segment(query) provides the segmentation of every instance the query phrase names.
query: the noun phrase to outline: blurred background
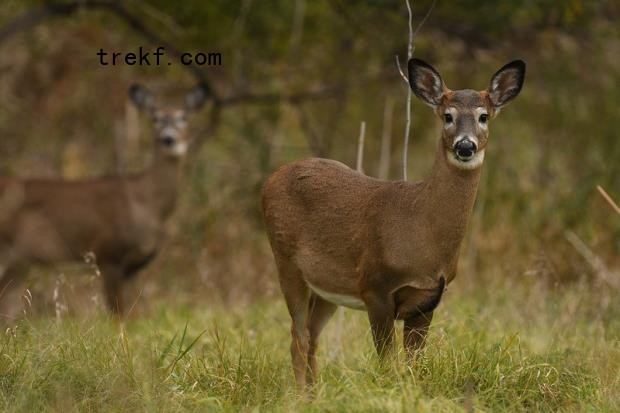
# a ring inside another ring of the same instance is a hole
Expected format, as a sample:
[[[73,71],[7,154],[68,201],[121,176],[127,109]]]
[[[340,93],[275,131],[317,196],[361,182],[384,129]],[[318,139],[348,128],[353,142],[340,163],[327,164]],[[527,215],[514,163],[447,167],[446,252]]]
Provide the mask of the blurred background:
[[[396,69],[395,55],[406,61],[409,16],[403,0],[212,0],[156,0],[55,2],[6,0],[0,4],[0,176],[84,178],[142,170],[152,157],[152,129],[148,118],[130,107],[126,92],[130,83],[139,82],[152,89],[161,102],[174,102],[199,80],[206,80],[217,99],[225,101],[218,124],[209,126],[211,105],[190,120],[190,133],[204,143],[188,157],[178,208],[168,225],[170,234],[160,255],[136,280],[136,312],[144,312],[157,303],[204,306],[233,303],[242,304],[279,295],[275,267],[261,221],[259,195],[262,183],[275,167],[308,156],[332,157],[354,167],[360,123],[367,122],[363,169],[367,175],[401,179],[407,86]],[[414,55],[437,67],[449,88],[486,88],[492,74],[507,61],[520,58],[528,63],[523,93],[491,123],[491,138],[476,206],[463,248],[456,285],[483,288],[487,279],[508,278],[556,291],[592,285],[608,299],[620,282],[620,219],[595,189],[600,184],[616,200],[620,199],[620,53],[619,2],[598,0],[528,0],[493,2],[439,0],[415,39]],[[31,271],[29,287],[42,309],[62,300],[66,312],[103,307],[96,274],[86,266],[66,266]],[[158,66],[99,65],[98,51],[137,52],[139,45],[152,53],[158,45],[184,52],[220,52],[223,64],[191,70],[179,64]],[[414,98],[408,168],[409,181],[422,180],[431,168],[440,126],[430,109]],[[421,22],[433,2],[414,1],[414,29]]]

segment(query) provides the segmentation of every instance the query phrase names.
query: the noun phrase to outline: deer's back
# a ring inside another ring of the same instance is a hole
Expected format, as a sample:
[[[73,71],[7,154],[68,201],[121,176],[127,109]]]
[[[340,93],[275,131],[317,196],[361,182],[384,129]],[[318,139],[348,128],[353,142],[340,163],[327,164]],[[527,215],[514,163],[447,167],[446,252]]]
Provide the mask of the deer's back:
[[[285,165],[272,174],[263,188],[263,211],[268,233],[277,254],[291,256],[303,249],[320,249],[326,254],[351,256],[337,258],[354,258],[357,243],[364,234],[363,221],[366,214],[368,204],[375,192],[387,183],[366,176],[337,161],[316,158],[312,158]]]
[[[3,179],[0,183],[0,241],[26,261],[53,262],[80,259],[85,252],[93,251],[102,257],[126,255],[134,246],[133,234],[136,229],[131,217],[127,193],[131,180],[113,177],[109,178],[79,181],[71,181],[48,179]]]

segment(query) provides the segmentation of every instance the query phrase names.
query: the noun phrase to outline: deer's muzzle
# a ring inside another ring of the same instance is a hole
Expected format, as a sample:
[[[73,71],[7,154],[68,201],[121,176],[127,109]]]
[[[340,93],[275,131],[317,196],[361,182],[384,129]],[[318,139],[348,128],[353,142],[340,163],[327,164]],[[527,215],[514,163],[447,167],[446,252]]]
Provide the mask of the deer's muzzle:
[[[474,156],[476,152],[477,148],[476,143],[468,138],[469,137],[465,137],[455,143],[454,147],[454,151],[458,159],[462,161],[467,161],[471,160]]]

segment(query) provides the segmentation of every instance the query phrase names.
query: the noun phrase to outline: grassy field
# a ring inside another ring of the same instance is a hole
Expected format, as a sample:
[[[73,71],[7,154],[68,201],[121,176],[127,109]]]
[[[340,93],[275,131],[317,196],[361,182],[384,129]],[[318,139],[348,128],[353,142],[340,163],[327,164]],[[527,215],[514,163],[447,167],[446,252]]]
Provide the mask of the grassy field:
[[[382,366],[376,361],[364,312],[345,310],[340,345],[336,318],[331,322],[322,338],[320,381],[311,399],[297,396],[289,360],[289,319],[281,299],[256,303],[246,307],[211,308],[208,302],[189,308],[165,309],[164,301],[147,314],[129,319],[123,326],[104,317],[69,317],[59,320],[49,316],[27,316],[0,339],[0,411],[434,411],[618,411],[620,405],[620,321],[618,303],[601,296],[600,292],[592,288],[551,289],[542,283],[525,278],[522,283],[490,280],[475,287],[462,278],[450,287],[435,319],[426,352],[415,365],[407,368],[400,353],[393,362]]]
[[[403,1],[277,1],[219,0],[150,0],[121,2],[128,15],[94,1],[0,0],[0,177],[59,177],[81,179],[142,170],[153,158],[153,123],[128,105],[127,88],[137,80],[154,91],[157,103],[174,105],[197,80],[186,65],[99,65],[96,53],[151,51],[165,43],[182,52],[222,52],[224,64],[200,69],[224,107],[218,124],[206,108],[190,119],[188,134],[205,144],[190,152],[175,213],[165,229],[169,236],[156,260],[136,278],[139,300],[130,317],[122,324],[106,317],[96,268],[62,267],[31,270],[24,316],[4,327],[0,318],[0,413],[42,411],[166,412],[223,411],[329,412],[368,411],[440,412],[503,411],[620,412],[620,219],[595,189],[599,184],[620,201],[620,141],[617,130],[620,117],[620,24],[620,1],[504,1],[482,11],[478,1],[439,1],[415,39],[415,54],[439,69],[450,88],[486,88],[493,72],[511,59],[525,59],[528,68],[523,92],[491,125],[489,148],[455,283],[451,284],[433,320],[426,351],[409,367],[401,353],[384,366],[377,362],[365,313],[348,310],[331,321],[321,339],[319,381],[310,398],[296,393],[289,355],[289,317],[277,287],[274,259],[265,234],[259,200],[262,184],[278,166],[315,154],[355,165],[360,122],[366,122],[363,170],[378,177],[385,137],[391,136],[388,178],[401,178],[407,90],[393,59],[397,53],[406,67],[408,12]],[[411,182],[427,176],[431,170],[441,127],[428,107],[413,98],[408,173]],[[421,22],[434,0],[415,1],[414,26]],[[39,8],[51,3],[77,3],[46,14]]]

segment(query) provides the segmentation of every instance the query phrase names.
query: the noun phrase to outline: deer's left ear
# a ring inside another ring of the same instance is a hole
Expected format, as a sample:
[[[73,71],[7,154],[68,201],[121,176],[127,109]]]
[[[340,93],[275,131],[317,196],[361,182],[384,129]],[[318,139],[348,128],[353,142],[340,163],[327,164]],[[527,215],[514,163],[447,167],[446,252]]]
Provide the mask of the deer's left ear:
[[[516,60],[507,64],[497,71],[492,77],[488,91],[491,102],[497,110],[498,109],[504,106],[518,95],[522,87],[524,81],[526,66],[525,62],[521,60]]]
[[[204,84],[199,84],[193,88],[186,94],[185,98],[185,102],[187,109],[192,110],[198,110],[203,106],[210,94],[208,87]]]

